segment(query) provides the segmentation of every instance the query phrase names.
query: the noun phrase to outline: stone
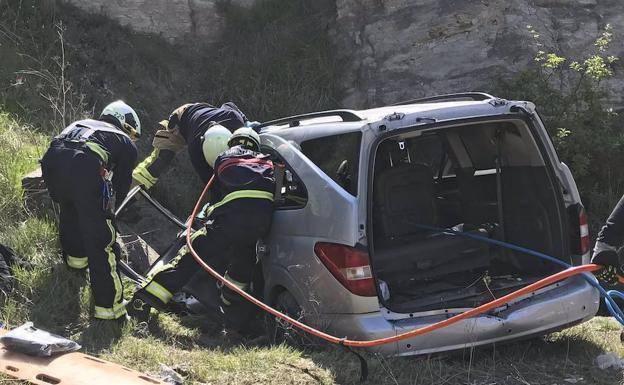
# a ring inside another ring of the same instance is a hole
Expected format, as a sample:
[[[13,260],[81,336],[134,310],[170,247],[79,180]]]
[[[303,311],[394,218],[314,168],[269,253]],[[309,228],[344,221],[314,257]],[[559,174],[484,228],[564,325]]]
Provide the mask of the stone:
[[[495,79],[508,76],[527,67],[536,53],[527,25],[532,25],[541,34],[545,44],[564,56],[580,58],[592,50],[594,40],[607,23],[612,25],[616,34],[611,53],[623,58],[624,46],[619,43],[618,34],[624,33],[624,2],[616,0],[521,0],[514,1],[496,0],[469,1],[453,0],[335,0],[335,19],[328,21],[331,27],[329,33],[338,56],[346,64],[341,86],[344,95],[341,107],[366,108],[434,94],[468,91],[489,91]],[[158,34],[173,42],[189,37],[203,37],[202,41],[208,43],[219,41],[226,23],[218,8],[219,0],[66,0],[87,12],[102,14],[137,31]],[[624,100],[624,71],[616,71],[616,77],[609,82],[615,98],[612,102],[621,108]],[[230,4],[250,9],[259,0],[229,0]]]
[[[520,71],[528,66],[535,54],[532,37],[527,26],[532,25],[540,34],[545,44],[564,56],[580,58],[592,51],[594,41],[606,24],[612,24],[616,36],[609,51],[616,56],[624,57],[624,46],[617,44],[619,34],[624,33],[624,3],[613,0],[598,2],[594,0],[520,0],[516,1],[492,0],[473,2],[457,0],[336,0],[336,19],[331,33],[338,55],[348,64],[341,84],[345,94],[342,105],[349,108],[366,108],[436,94],[470,91],[489,91],[493,80]],[[616,70],[616,77],[609,81],[616,99],[612,103],[623,106],[624,74]]]
[[[37,169],[29,173],[22,178],[23,197],[25,206],[28,211],[34,213],[41,213],[52,208],[53,203],[47,191],[47,188],[42,176],[42,172],[40,168]]]
[[[171,42],[190,36],[198,36],[204,38],[204,42],[210,43],[218,40],[224,25],[224,21],[218,10],[218,0],[119,0],[115,1],[105,0],[65,0],[69,3],[89,13],[101,14],[120,23],[138,32],[149,33],[160,35]],[[244,5],[248,5],[252,0],[238,0]]]

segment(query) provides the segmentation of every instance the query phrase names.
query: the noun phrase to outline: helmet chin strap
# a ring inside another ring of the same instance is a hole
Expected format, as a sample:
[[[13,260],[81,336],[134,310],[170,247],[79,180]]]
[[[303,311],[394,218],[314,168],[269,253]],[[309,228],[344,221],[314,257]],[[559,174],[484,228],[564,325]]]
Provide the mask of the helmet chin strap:
[[[132,139],[138,139],[140,136],[134,128],[130,125],[126,123],[123,123],[122,126],[123,126],[123,130],[130,135]]]

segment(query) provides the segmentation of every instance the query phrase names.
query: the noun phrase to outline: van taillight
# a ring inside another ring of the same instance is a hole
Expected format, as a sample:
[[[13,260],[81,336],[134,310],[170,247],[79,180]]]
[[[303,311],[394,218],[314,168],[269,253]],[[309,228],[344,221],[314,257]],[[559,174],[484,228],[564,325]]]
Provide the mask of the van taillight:
[[[580,246],[580,254],[583,255],[590,251],[590,241],[588,221],[586,212],[584,208],[581,208],[579,212],[579,224]]]
[[[315,253],[336,279],[352,293],[361,296],[375,296],[377,295],[371,269],[369,257],[367,253],[352,247],[338,244],[328,243],[317,243],[314,248]]]

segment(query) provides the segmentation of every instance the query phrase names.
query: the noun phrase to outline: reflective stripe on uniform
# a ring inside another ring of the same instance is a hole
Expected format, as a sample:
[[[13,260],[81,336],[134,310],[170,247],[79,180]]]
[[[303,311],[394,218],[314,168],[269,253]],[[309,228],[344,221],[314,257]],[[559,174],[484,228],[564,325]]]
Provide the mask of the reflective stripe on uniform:
[[[126,310],[125,305],[122,303],[114,305],[112,308],[108,308],[97,306],[95,306],[94,313],[94,317],[99,319],[110,320],[120,318],[126,314]]]
[[[231,278],[226,271],[224,278],[229,281],[241,290],[246,291],[249,285],[248,283],[245,283],[237,281]],[[221,295],[221,301],[227,306],[231,305],[231,302],[224,297],[223,292]]]
[[[147,190],[157,183],[158,178],[152,176],[150,172],[144,167],[143,168],[143,163],[133,171],[132,176],[135,181],[139,184],[144,186]]]
[[[123,287],[119,275],[117,271],[116,260],[116,256],[113,251],[112,246],[116,239],[116,232],[112,224],[112,220],[105,220],[110,230],[111,234],[111,239],[110,243],[106,246],[105,250],[108,256],[108,261],[111,271],[110,273],[113,281],[115,293],[113,304],[118,304],[122,302],[123,296]]]
[[[159,149],[155,149],[148,158],[144,159],[133,171],[133,177],[139,184],[143,185],[147,189],[151,188],[157,181],[159,179],[155,177],[146,169],[150,166],[155,162],[159,155],[160,151]]]
[[[181,247],[174,258],[166,264],[154,267],[148,274],[148,278],[142,286],[144,290],[160,299],[165,304],[169,302],[172,297],[172,293],[164,287],[153,280],[156,275],[164,271],[175,268],[184,255],[188,253],[188,247],[186,246]],[[206,228],[202,228],[191,235],[191,242],[195,240],[198,236],[206,235]]]
[[[101,146],[98,144],[93,142],[87,141],[85,144],[88,148],[99,156],[105,164],[108,164],[109,153]]]
[[[272,192],[268,192],[259,190],[239,190],[231,193],[227,195],[219,202],[209,207],[206,211],[206,216],[210,215],[215,209],[228,203],[234,200],[243,198],[262,199],[274,200],[274,195]]]
[[[147,284],[144,288],[147,292],[156,297],[165,304],[169,302],[173,296],[173,294],[163,286],[152,280],[152,281]]]
[[[88,267],[88,258],[86,257],[76,257],[68,255],[66,255],[66,261],[68,266],[75,269],[83,269],[87,267]]]

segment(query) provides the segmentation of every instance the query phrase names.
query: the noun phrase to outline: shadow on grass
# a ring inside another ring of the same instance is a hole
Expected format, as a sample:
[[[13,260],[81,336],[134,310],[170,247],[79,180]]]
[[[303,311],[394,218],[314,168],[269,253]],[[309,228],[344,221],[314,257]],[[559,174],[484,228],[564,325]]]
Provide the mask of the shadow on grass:
[[[468,348],[450,353],[407,357],[386,357],[379,354],[358,351],[367,361],[369,374],[367,384],[446,384],[450,385],[471,384],[543,384],[566,383],[619,384],[623,375],[615,369],[600,370],[594,363],[595,357],[604,353],[604,347],[580,335],[571,334],[561,335],[557,333],[543,338],[537,338],[509,343],[473,348]],[[321,349],[306,351],[304,355],[318,366],[329,369],[333,374],[337,384],[358,384],[360,376],[360,363],[356,356],[339,347],[326,347]]]
[[[73,270],[60,261],[52,266],[37,278],[36,287],[30,318],[37,327],[63,336],[70,337],[81,334],[79,342],[86,352],[96,354],[108,348],[122,336],[122,325],[115,321],[94,320],[88,321],[89,315],[85,313],[90,307],[90,292],[87,288],[89,284],[87,271]]]
[[[116,320],[103,320],[93,319],[88,326],[83,332],[81,336],[80,342],[85,352],[92,354],[97,355],[103,351],[108,349],[122,337],[124,330],[124,324]]]
[[[57,263],[42,275],[37,283],[30,318],[39,327],[63,335],[70,335],[79,329],[82,309],[83,290],[88,283],[86,272],[73,270],[61,263]]]
[[[173,344],[182,349],[191,350],[199,346],[208,349],[217,349],[226,352],[239,347],[251,347],[268,346],[268,340],[265,335],[256,333],[248,335],[241,335],[235,332],[224,332],[222,319],[217,316],[204,314],[200,315],[188,315],[180,316],[160,313],[156,317],[153,312],[149,324],[135,328],[135,334],[140,337],[149,335],[166,343]]]

